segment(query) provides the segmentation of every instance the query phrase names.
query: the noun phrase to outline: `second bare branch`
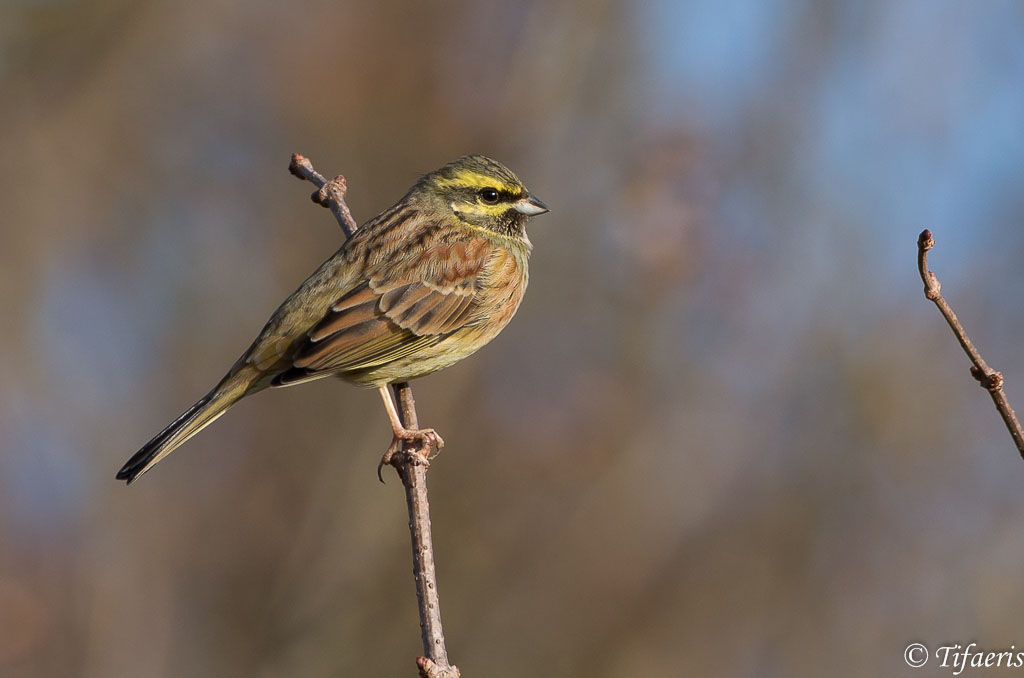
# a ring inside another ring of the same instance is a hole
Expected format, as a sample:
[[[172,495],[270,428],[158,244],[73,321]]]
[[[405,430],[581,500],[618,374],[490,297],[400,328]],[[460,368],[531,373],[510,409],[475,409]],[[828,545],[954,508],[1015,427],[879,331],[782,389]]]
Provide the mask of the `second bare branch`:
[[[926,229],[920,233],[918,241],[918,267],[924,286],[925,297],[934,302],[972,363],[971,374],[989,393],[1023,459],[1024,457],[1024,432],[1018,419],[1003,390],[1004,379],[1001,373],[991,368],[984,360],[970,339],[953,310],[941,294],[941,284],[935,274],[928,269],[927,254],[934,246],[935,242],[930,230]]]

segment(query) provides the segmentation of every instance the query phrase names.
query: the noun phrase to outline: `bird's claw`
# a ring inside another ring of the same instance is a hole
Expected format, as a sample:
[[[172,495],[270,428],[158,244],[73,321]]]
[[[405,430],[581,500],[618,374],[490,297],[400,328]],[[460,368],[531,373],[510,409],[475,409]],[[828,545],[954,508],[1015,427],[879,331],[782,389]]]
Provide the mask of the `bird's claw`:
[[[383,484],[382,470],[384,466],[392,465],[395,454],[400,451],[403,442],[420,443],[411,447],[408,451],[409,455],[414,455],[412,464],[421,464],[429,468],[429,463],[439,454],[445,443],[442,437],[433,428],[412,430],[406,429],[395,431],[393,439],[387,450],[381,458],[378,464],[377,471],[378,478]]]

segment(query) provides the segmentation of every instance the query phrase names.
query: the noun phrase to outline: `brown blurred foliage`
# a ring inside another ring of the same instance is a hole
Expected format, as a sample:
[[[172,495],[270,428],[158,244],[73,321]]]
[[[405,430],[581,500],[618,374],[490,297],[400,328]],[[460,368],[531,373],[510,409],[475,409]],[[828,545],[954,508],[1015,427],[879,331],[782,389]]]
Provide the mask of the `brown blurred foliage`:
[[[851,18],[840,3],[781,9],[770,30],[778,44],[753,82],[730,70],[740,103],[716,117],[714,86],[673,75],[659,14],[646,5],[610,1],[379,3],[17,2],[0,7],[0,206],[0,304],[7,322],[0,340],[0,676],[410,676],[419,643],[402,492],[396,479],[380,487],[373,472],[390,434],[376,395],[337,383],[317,383],[248,400],[128,490],[112,479],[118,465],[222,375],[284,297],[341,242],[341,232],[285,169],[291,152],[303,152],[326,174],[345,173],[355,218],[364,220],[396,200],[420,174],[467,152],[489,154],[510,165],[553,211],[532,223],[531,286],[519,315],[495,342],[469,361],[415,384],[421,422],[441,430],[449,444],[430,473],[434,527],[449,653],[466,676],[897,675],[909,640],[1019,644],[1024,469],[914,277],[915,238],[925,216],[871,181],[891,159],[872,139],[835,143],[862,108],[839,106],[819,128],[816,116],[865,84],[836,78],[870,46],[904,79],[879,69],[883,96],[911,80],[921,89],[891,101],[894,134],[903,135],[929,112],[922,149],[906,151],[933,169],[959,128],[935,112],[951,76],[890,27],[914,16],[875,2]],[[963,228],[932,260],[962,318],[1019,402],[1024,395],[1024,363],[1014,355],[1019,267],[994,272],[983,246],[1014,243],[1024,207],[1013,195],[1021,155],[968,204],[995,204],[978,244]],[[730,28],[707,42],[707,71],[721,55],[757,49]],[[849,171],[849,147],[871,146],[879,160]],[[964,51],[987,40],[986,24],[965,38]],[[993,75],[992,93],[1014,78],[1011,72]],[[940,193],[902,196],[920,206]]]

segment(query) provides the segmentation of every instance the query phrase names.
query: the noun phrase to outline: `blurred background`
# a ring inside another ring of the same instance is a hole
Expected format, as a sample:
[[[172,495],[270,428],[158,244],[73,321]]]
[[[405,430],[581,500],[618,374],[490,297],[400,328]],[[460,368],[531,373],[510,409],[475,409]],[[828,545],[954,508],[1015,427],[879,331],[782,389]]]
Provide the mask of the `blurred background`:
[[[1024,8],[1018,3],[725,1],[393,2],[5,2],[0,10],[0,369],[0,675],[7,677],[412,676],[420,646],[403,490],[393,473],[382,487],[373,471],[391,436],[377,395],[331,380],[248,399],[128,490],[112,476],[130,454],[214,384],[250,342],[274,308],[343,240],[336,222],[286,170],[291,152],[304,152],[324,175],[346,174],[351,208],[361,222],[397,200],[419,175],[465,153],[485,153],[508,163],[553,210],[532,223],[531,287],[515,321],[476,357],[415,384],[421,422],[441,430],[449,444],[429,475],[439,576],[450,655],[466,676],[780,676],[951,675],[935,665],[911,672],[902,656],[908,642],[1024,648],[1024,464],[949,330],[923,294],[915,263],[917,233],[931,227],[938,243],[930,259],[946,294],[990,364],[1006,373],[1009,399],[1024,408],[1024,266]]]

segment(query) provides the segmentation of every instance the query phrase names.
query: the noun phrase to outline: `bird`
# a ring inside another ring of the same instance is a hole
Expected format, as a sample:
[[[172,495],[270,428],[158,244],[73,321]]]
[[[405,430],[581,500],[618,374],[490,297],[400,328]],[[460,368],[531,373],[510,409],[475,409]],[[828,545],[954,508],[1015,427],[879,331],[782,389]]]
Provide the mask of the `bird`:
[[[399,417],[388,386],[439,371],[473,354],[490,341],[507,325],[521,304],[528,282],[528,261],[532,246],[525,229],[527,219],[550,211],[505,165],[483,155],[465,155],[420,178],[399,201],[365,223],[276,309],[255,340],[213,388],[136,452],[115,475],[118,480],[133,482],[243,398],[267,389],[286,387],[333,376],[359,386],[376,388],[381,394],[394,436],[385,458],[403,441],[421,442],[439,449],[445,442],[433,429],[406,429]]]

